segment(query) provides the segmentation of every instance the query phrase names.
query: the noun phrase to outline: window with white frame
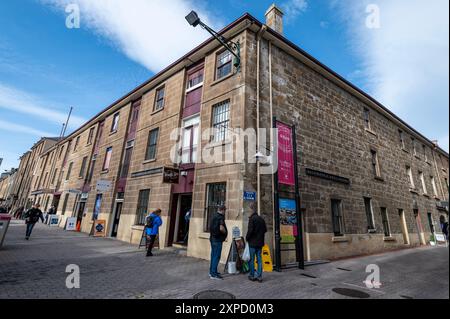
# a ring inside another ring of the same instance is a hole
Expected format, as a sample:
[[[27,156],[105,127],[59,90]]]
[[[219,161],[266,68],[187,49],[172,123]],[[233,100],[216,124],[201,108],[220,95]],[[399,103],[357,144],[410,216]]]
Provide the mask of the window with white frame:
[[[212,141],[214,142],[218,142],[226,140],[229,134],[230,110],[230,102],[229,100],[222,102],[213,106],[212,126],[213,126],[214,133]]]
[[[217,80],[222,78],[228,75],[232,72],[232,55],[230,51],[226,50],[217,55],[216,70],[216,78]]]
[[[424,176],[423,172],[419,171],[419,176],[420,182],[421,180],[423,194],[427,194],[427,192]]]
[[[432,186],[433,191],[433,195],[437,197],[438,195],[437,187],[436,182],[434,176],[430,176],[430,178]]]
[[[191,118],[190,118],[183,121],[183,128],[181,148],[180,153],[181,151],[181,163],[184,164],[195,163],[197,159],[197,152],[199,136],[199,128],[200,116],[196,116]]]
[[[413,177],[412,171],[410,166],[406,166],[406,170],[408,178],[409,178],[410,184],[410,188],[413,189],[415,188],[415,185]]]
[[[389,223],[387,210],[385,207],[381,207],[380,209],[381,213],[383,229],[384,230],[384,234],[386,237],[390,237],[391,235],[390,227]]]

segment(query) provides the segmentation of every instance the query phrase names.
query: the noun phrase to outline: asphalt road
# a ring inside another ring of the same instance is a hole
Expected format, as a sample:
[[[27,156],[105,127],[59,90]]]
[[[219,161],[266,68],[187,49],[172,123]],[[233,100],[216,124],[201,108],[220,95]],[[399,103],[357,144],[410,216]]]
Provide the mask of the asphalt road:
[[[268,298],[301,299],[377,298],[396,299],[449,298],[449,249],[441,247],[426,247],[338,261],[309,267],[304,271],[295,269],[264,274],[264,283],[256,283],[248,281],[246,275],[227,275],[223,281],[209,280],[208,273],[209,262],[203,260],[187,257],[181,252],[175,249],[156,251],[154,257],[146,258],[143,250],[123,242],[111,239],[89,237],[85,234],[69,232],[40,224],[36,226],[30,241],[24,240],[25,226],[22,221],[13,221],[9,228],[3,247],[0,251],[0,299],[55,298],[138,298],[161,298],[192,299],[195,294],[209,290],[219,290],[233,295],[238,299],[263,299]],[[376,264],[380,271],[380,288],[369,289],[363,282],[367,279],[366,266]],[[70,289],[66,287],[66,267],[73,264],[80,268],[80,288]]]

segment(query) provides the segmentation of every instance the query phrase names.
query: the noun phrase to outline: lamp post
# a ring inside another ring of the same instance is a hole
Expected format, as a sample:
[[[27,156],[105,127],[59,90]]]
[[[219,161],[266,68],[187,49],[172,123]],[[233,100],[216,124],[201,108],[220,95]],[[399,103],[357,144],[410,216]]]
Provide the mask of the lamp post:
[[[234,65],[239,73],[241,64],[240,51],[240,43],[231,41],[226,39],[226,38],[219,34],[204,23],[200,19],[195,11],[191,11],[185,18],[190,25],[194,27],[200,26],[207,31],[227,49],[230,53],[234,55]]]

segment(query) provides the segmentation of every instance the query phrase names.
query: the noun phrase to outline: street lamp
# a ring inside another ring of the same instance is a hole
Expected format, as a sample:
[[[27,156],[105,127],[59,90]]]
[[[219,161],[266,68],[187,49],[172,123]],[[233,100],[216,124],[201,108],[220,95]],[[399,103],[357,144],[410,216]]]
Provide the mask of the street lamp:
[[[225,47],[228,51],[234,55],[234,65],[239,73],[241,61],[240,54],[240,43],[227,40],[226,38],[219,34],[204,23],[200,19],[195,11],[192,11],[185,17],[187,21],[191,26],[196,27],[199,25],[207,31]]]

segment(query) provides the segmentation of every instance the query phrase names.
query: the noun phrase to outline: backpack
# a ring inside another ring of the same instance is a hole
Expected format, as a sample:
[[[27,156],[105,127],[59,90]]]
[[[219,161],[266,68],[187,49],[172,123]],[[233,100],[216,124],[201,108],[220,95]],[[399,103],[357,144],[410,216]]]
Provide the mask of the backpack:
[[[152,229],[154,225],[154,216],[150,215],[151,216],[147,216],[146,221],[146,227]]]

